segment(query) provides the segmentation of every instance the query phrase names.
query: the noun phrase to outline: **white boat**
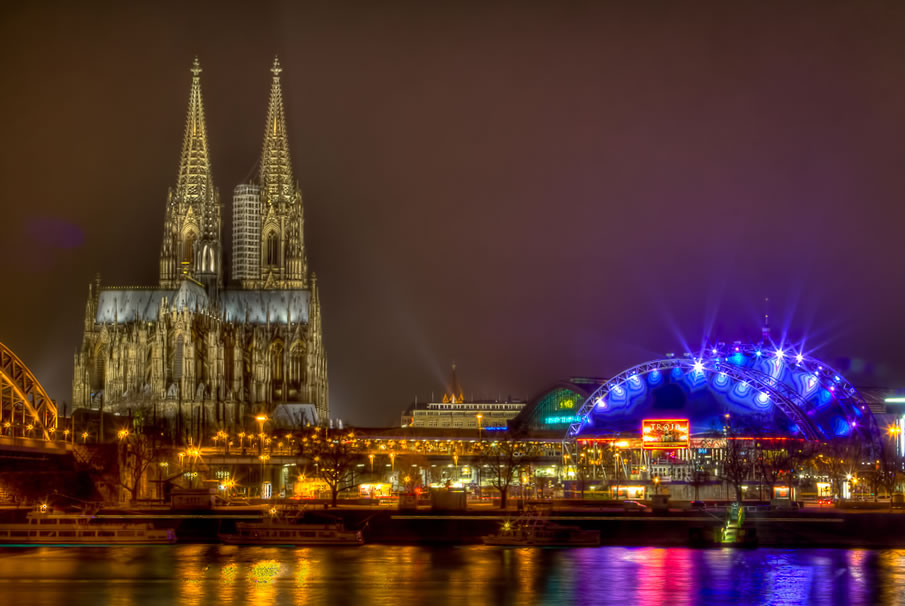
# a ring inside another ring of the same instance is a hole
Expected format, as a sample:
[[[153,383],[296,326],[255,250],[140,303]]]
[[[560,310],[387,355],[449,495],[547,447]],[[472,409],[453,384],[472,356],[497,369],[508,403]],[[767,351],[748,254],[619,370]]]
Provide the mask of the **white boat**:
[[[81,545],[136,544],[167,544],[176,542],[175,532],[171,529],[157,529],[148,523],[109,523],[96,520],[94,516],[89,514],[77,514],[55,513],[44,507],[28,513],[24,523],[0,523],[0,544],[34,544],[44,545],[77,544]]]
[[[290,545],[297,546],[320,545],[349,545],[356,546],[364,543],[361,531],[345,529],[344,523],[340,520],[324,523],[313,523],[303,522],[301,517],[283,517],[272,514],[261,522],[237,522],[235,533],[220,533],[219,538],[224,543],[234,545]]]
[[[483,536],[482,540],[485,545],[496,546],[519,546],[564,547],[599,546],[600,542],[599,530],[584,530],[578,527],[558,524],[539,515],[528,514],[513,521],[507,521],[503,523],[499,531],[495,534]]]

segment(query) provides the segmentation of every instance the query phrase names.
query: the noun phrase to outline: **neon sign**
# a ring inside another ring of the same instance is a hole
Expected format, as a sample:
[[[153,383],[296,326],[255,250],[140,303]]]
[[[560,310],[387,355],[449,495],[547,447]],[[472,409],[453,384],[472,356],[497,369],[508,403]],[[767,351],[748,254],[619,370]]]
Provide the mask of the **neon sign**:
[[[571,423],[578,421],[580,418],[576,415],[557,415],[555,416],[548,416],[544,418],[544,424],[549,425]]]
[[[642,449],[672,449],[689,447],[689,419],[644,419],[642,423]]]

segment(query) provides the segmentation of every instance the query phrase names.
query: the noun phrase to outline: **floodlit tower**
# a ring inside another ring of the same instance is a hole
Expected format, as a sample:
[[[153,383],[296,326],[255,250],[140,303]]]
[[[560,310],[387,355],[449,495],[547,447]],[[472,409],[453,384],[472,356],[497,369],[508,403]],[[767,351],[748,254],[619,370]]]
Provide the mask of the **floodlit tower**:
[[[182,152],[176,188],[169,191],[165,217],[164,232],[160,258],[160,286],[167,288],[177,288],[184,278],[193,278],[211,286],[222,287],[221,246],[221,208],[218,192],[213,184],[200,82],[201,67],[196,57],[191,68],[192,79]]]
[[[307,261],[303,237],[303,211],[301,193],[293,175],[290,157],[280,78],[282,68],[276,58],[271,69],[272,81],[260,167],[259,180],[261,187],[261,226],[259,283],[253,286],[261,288],[305,288],[307,284]]]

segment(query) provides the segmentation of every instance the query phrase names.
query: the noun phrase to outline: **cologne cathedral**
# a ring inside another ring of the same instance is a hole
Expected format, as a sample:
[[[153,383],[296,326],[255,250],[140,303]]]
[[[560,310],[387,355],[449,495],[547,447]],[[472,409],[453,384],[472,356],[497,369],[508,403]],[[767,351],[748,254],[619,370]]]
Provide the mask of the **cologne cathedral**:
[[[196,58],[191,70],[192,80],[178,178],[167,197],[159,262],[159,285],[147,287],[102,286],[99,279],[89,287],[82,344],[74,360],[73,401],[76,408],[90,408],[122,414],[150,414],[169,421],[183,436],[186,428],[248,426],[250,416],[263,413],[292,424],[324,422],[328,419],[327,361],[322,337],[321,314],[316,275],[309,275],[305,247],[302,197],[291,166],[278,60],[274,62],[262,150],[255,180],[234,187],[231,270],[228,280],[223,261],[221,201],[213,180],[200,83],[201,69]]]

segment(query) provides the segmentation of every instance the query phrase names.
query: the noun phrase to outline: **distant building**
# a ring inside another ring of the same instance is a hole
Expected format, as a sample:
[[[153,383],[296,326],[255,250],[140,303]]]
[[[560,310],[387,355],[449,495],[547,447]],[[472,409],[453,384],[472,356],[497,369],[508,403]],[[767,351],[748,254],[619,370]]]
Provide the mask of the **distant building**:
[[[575,377],[564,381],[560,381],[546,388],[528,402],[524,409],[510,425],[522,431],[535,432],[556,432],[564,434],[569,425],[578,420],[577,413],[589,395],[605,382],[604,378]]]
[[[328,420],[327,360],[322,336],[321,313],[316,276],[309,273],[303,237],[303,212],[301,194],[291,167],[278,61],[274,61],[264,140],[256,182],[237,186],[234,193],[232,270],[231,283],[225,280],[223,265],[221,203],[213,181],[200,84],[201,69],[195,60],[178,178],[166,201],[158,286],[147,287],[102,287],[99,280],[89,287],[83,341],[74,359],[73,400],[75,407],[149,415],[172,421],[177,434],[200,438],[206,425],[227,428],[246,425],[250,415],[262,412],[273,415],[283,406],[281,417]]]
[[[509,420],[517,416],[526,405],[525,401],[508,399],[504,401],[483,399],[466,400],[457,376],[455,363],[453,363],[449,383],[440,402],[415,402],[404,411],[401,421],[402,427],[411,427],[484,430],[491,431],[505,429]]]

